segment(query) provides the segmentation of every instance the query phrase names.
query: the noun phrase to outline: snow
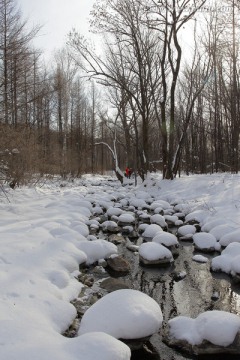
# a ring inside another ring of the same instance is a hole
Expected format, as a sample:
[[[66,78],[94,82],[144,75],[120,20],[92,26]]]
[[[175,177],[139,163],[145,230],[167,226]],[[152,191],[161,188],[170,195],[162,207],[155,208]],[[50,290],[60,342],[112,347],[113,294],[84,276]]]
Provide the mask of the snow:
[[[240,228],[237,229],[237,230],[230,232],[229,232],[221,237],[219,243],[220,241],[221,246],[227,247],[226,246],[233,242],[239,242],[240,244]]]
[[[108,177],[88,175],[72,182],[64,181],[64,187],[60,187],[60,180],[45,181],[38,187],[21,187],[14,190],[4,187],[10,202],[0,192],[0,283],[1,287],[0,300],[0,329],[1,359],[14,360],[42,359],[75,360],[109,359],[121,360],[130,359],[129,349],[122,343],[108,335],[94,331],[103,331],[98,329],[72,339],[67,338],[61,335],[76,317],[76,309],[70,302],[78,297],[83,285],[77,278],[80,274],[79,265],[86,262],[101,261],[110,254],[117,255],[116,248],[90,235],[87,225],[99,226],[100,218],[88,219],[103,213],[103,208],[114,212],[115,217],[121,215],[115,206],[114,199],[124,206],[128,206],[129,202],[142,205],[153,199],[152,210],[161,209],[167,210],[174,208],[200,223],[202,230],[216,237],[220,244],[226,247],[219,256],[213,258],[211,262],[212,270],[225,272],[229,274],[239,273],[240,255],[240,176],[224,173],[220,174],[183,176],[172,181],[161,179],[161,174],[154,174],[154,181],[148,180],[136,188],[129,186],[123,187],[107,181]],[[156,332],[161,327],[162,317],[159,305],[142,293],[138,293],[134,299],[127,294],[119,297],[109,306],[108,298],[112,293],[105,296],[87,310],[86,314],[102,300],[104,300],[105,321],[109,320],[110,326],[115,334],[132,338]],[[201,315],[197,319],[177,318],[172,320],[172,328],[177,335],[188,337],[192,343],[205,338],[224,346],[230,342],[239,326],[239,321],[234,314],[225,314],[218,312],[216,318],[212,310]],[[153,232],[153,225],[141,224],[140,229],[150,232],[152,238],[159,233],[165,235],[160,226]],[[184,225],[179,228],[178,233],[195,235],[197,229],[191,225]],[[88,326],[98,323],[102,318],[101,312],[94,310],[91,321],[87,321]],[[199,261],[209,261],[196,254],[192,260]],[[117,228],[116,222],[106,224]],[[160,244],[146,243],[160,248]],[[122,308],[125,316],[120,316]],[[112,319],[108,309],[113,313]]]
[[[236,262],[240,262],[240,242],[234,243],[235,242],[231,243],[222,251],[221,255],[218,256],[212,259],[211,266],[212,270],[215,271],[221,271],[230,274],[235,272],[236,268]]]
[[[221,246],[220,245],[217,241],[215,237],[211,234],[209,233],[201,232],[193,235],[193,242],[195,246],[199,249],[215,249],[216,251],[220,250]]]
[[[148,242],[140,245],[139,250],[139,255],[143,257],[145,259],[149,261],[154,261],[162,259],[169,259],[170,263],[171,262],[173,261],[173,257],[171,251],[164,246],[156,242]]]
[[[192,345],[197,345],[201,344],[205,339],[215,345],[220,345],[226,347],[232,344],[237,334],[240,329],[240,317],[234,314],[222,311],[214,310],[212,311],[207,311],[201,314],[195,319],[189,318],[184,316],[180,316],[173,319],[168,322],[170,326],[170,333],[171,337],[181,340],[185,340]]]
[[[165,227],[167,227],[167,224],[164,217],[162,215],[158,214],[155,214],[150,217],[150,222],[153,223],[154,223],[164,228]]]
[[[142,235],[145,238],[151,238],[151,239],[158,233],[163,231],[161,227],[159,225],[155,224],[150,224],[152,225],[148,225],[145,229]]]
[[[160,307],[155,300],[140,291],[128,289],[121,289],[108,294],[99,300],[86,311],[82,319],[79,330],[79,334],[98,331],[104,332],[118,339],[136,339],[146,337],[158,331],[161,326],[163,319]]]
[[[144,208],[148,208],[148,207],[144,199],[138,198],[131,198],[129,202],[130,205],[134,206],[134,207],[139,209]]]
[[[229,233],[234,231],[235,229],[234,227],[227,224],[220,224],[222,225],[217,225],[211,229],[209,233],[213,235],[216,239],[218,241],[225,235]]]
[[[184,225],[180,227],[179,227],[178,231],[178,235],[181,236],[186,236],[191,235],[191,236],[196,233],[196,229],[195,226],[191,225]]]
[[[192,260],[200,263],[206,263],[208,262],[208,258],[204,257],[206,256],[198,255],[194,255],[192,258]]]
[[[121,214],[118,218],[118,221],[122,223],[126,223],[129,224],[134,223],[135,219],[135,217],[131,214],[123,213],[125,214]]]
[[[157,235],[151,240],[154,242],[167,246],[167,247],[175,245],[178,245],[179,243],[176,236],[173,234],[166,232],[160,232],[162,233],[157,233]]]
[[[104,221],[101,225],[103,230],[105,231],[114,229],[118,228],[118,226],[116,222],[111,220],[106,220],[108,221]]]
[[[130,360],[131,354],[130,348],[122,342],[107,334],[102,332],[94,332],[85,334],[74,339],[68,344],[69,352],[75,354],[79,353],[79,359],[96,360]]]
[[[118,216],[122,214],[123,212],[123,210],[119,208],[114,207],[110,207],[109,209],[108,207],[107,214],[107,215],[111,217],[115,215],[116,216]]]
[[[118,252],[117,246],[105,240],[102,240],[98,239],[100,240],[87,241],[83,241],[78,244],[78,248],[84,252],[87,255],[86,264],[89,265],[94,263],[101,259],[105,259],[109,257],[113,254],[117,254]]]

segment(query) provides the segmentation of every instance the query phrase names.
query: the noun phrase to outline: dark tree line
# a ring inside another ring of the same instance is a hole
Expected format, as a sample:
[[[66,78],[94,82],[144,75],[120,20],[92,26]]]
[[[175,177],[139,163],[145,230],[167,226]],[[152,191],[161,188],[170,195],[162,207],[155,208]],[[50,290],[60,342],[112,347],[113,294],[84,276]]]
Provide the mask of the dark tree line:
[[[91,28],[103,40],[100,56],[89,41],[73,30],[69,36],[68,45],[56,53],[50,66],[45,66],[40,52],[32,46],[32,41],[40,30],[39,26],[29,30],[14,0],[0,0],[0,168],[2,177],[17,183],[28,179],[34,174],[56,174],[78,176],[85,172],[101,172],[114,169],[120,178],[126,165],[130,166],[144,178],[146,173],[155,169],[162,170],[164,178],[172,179],[182,171],[201,173],[219,171],[239,172],[240,93],[239,72],[239,3],[235,0],[228,0],[218,3],[213,1],[201,0],[97,0],[92,12]],[[183,45],[190,41],[191,51]]]

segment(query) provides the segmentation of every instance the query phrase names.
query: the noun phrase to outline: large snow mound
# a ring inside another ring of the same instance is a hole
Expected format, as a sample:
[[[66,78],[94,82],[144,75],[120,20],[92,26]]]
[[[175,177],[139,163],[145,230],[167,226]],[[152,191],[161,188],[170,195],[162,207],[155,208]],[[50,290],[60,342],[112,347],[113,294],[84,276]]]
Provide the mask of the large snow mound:
[[[185,340],[192,345],[197,345],[201,344],[205,339],[213,344],[226,347],[233,343],[236,336],[240,329],[240,317],[234,314],[223,311],[214,310],[212,311],[208,311],[201,314],[195,319],[189,318],[184,316],[180,316],[170,320],[169,322],[170,328],[170,337],[181,340]]]
[[[79,334],[98,331],[104,332],[117,338],[128,339],[135,339],[149,336],[158,331],[162,323],[163,318],[160,307],[157,302],[142,292],[136,290],[122,289],[108,294],[99,300],[86,311],[82,318],[79,330]]]

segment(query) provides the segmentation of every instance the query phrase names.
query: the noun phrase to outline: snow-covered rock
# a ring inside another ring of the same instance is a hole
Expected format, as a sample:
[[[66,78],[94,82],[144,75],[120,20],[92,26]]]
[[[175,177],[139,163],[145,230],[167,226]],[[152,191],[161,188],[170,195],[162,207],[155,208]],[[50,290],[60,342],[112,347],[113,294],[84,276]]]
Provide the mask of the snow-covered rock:
[[[158,331],[161,326],[163,319],[160,307],[155,300],[140,291],[128,289],[121,289],[108,294],[99,300],[86,311],[81,321],[79,331],[80,335],[90,332],[100,331],[110,335],[118,339],[137,339],[146,337],[151,335]]]
[[[196,232],[196,227],[193,225],[184,225],[180,227],[179,227],[177,232],[177,236],[182,240],[191,240],[193,236]]]
[[[123,226],[129,224],[133,224],[135,221],[135,216],[134,218],[133,214],[128,213],[125,213],[121,214],[118,218],[118,225]]]
[[[205,210],[196,210],[192,212],[190,212],[190,213],[186,215],[185,219],[186,223],[194,222],[203,223],[207,216],[207,214]]]
[[[240,327],[240,317],[234,314],[223,311],[214,310],[212,311],[207,311],[201,314],[195,319],[184,316],[179,316],[168,321],[169,331],[167,341],[168,345],[180,347],[183,350],[188,351],[197,355],[203,354],[226,353],[233,353],[240,354],[240,349],[239,345],[240,341],[239,335]],[[237,342],[235,345],[236,337],[239,337]]]
[[[150,205],[150,209],[152,210],[156,210],[155,209],[160,207],[161,208],[164,210],[172,208],[172,207],[167,201],[161,200],[157,200],[151,203],[153,204]]]
[[[94,360],[130,360],[131,356],[131,352],[129,347],[122,342],[111,336],[103,332],[92,332],[84,334],[73,339],[69,345],[68,343],[69,353],[79,353],[79,359]]]
[[[176,236],[173,234],[163,231],[164,232],[157,233],[152,240],[152,242],[155,242],[165,246],[166,247],[170,250],[173,255],[177,255],[179,251],[179,243]]]
[[[139,250],[139,258],[140,262],[146,265],[168,265],[172,263],[173,261],[173,256],[170,250],[168,249],[164,246],[156,242],[148,242],[140,245]]]
[[[193,241],[195,249],[198,250],[205,252],[209,252],[220,251],[221,247],[219,243],[218,243],[216,239],[212,234],[204,232],[199,232],[201,233],[195,233],[193,236]]]
[[[173,225],[177,225],[177,223],[179,220],[177,216],[175,215],[166,215],[168,214],[164,215],[165,220],[169,226]]]
[[[159,214],[155,214],[150,217],[150,221],[152,224],[156,224],[162,227],[163,228],[167,228],[167,224],[165,220],[164,216],[163,216]]]
[[[78,246],[80,250],[82,250],[87,256],[86,264],[88,265],[92,264],[101,259],[105,259],[109,257],[110,255],[119,253],[117,248],[116,245],[105,240],[102,240],[98,239],[100,240],[87,241],[79,242]]]
[[[149,224],[151,225],[147,225],[147,226],[142,234],[143,238],[147,241],[152,240],[153,237],[158,233],[163,231],[161,227],[159,225],[155,224]]]
[[[236,242],[233,242],[228,245],[222,252],[219,256],[213,258],[211,262],[211,269],[214,271],[219,271],[224,272],[233,276],[235,276],[240,273],[240,243]]]
[[[105,221],[100,225],[102,226],[102,230],[106,232],[111,232],[115,233],[119,231],[119,229],[118,225],[115,221],[109,220]]]
[[[216,239],[218,241],[225,235],[229,233],[234,231],[236,228],[228,224],[220,224],[222,225],[217,225],[210,230],[209,233],[213,235]]]
[[[206,263],[208,262],[208,258],[204,256],[200,255],[194,255],[192,258],[192,260],[200,263]]]
[[[230,243],[235,242],[239,242],[240,244],[240,229],[237,229],[237,230],[230,232],[222,236],[219,241],[220,245],[224,247],[228,246]]]
[[[113,216],[120,216],[123,212],[123,210],[117,207],[110,207],[106,210],[108,211],[106,212],[109,217],[111,218]]]

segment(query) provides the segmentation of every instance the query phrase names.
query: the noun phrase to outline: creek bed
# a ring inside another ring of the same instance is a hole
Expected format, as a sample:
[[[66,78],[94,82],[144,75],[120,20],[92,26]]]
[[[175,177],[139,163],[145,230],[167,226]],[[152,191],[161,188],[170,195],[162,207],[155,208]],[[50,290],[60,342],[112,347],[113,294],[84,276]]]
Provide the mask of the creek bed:
[[[175,260],[173,265],[165,268],[143,266],[139,265],[138,255],[137,255],[126,249],[125,245],[119,245],[119,252],[128,260],[131,265],[131,272],[126,276],[122,277],[118,277],[131,288],[142,291],[157,301],[161,308],[165,322],[174,317],[181,315],[195,318],[201,313],[210,310],[222,310],[234,313],[240,316],[240,286],[231,284],[231,278],[224,274],[214,273],[210,272],[210,261],[207,263],[199,263],[192,260],[193,255],[197,255],[191,242],[180,242],[179,251],[179,255]],[[131,358],[141,360],[153,359],[170,360],[193,359],[197,358],[206,359],[226,359],[226,355],[221,358],[221,355],[216,355],[197,357],[186,355],[168,347],[163,343],[161,334],[164,329],[164,322],[163,327],[159,334],[152,335],[151,342],[158,354],[158,357],[154,356],[151,357],[143,353]],[[175,278],[175,273],[186,272],[186,277],[178,281]],[[239,359],[239,356],[227,355],[227,359]],[[208,255],[204,254],[210,259],[219,254]],[[213,294],[219,294],[217,300]],[[142,241],[139,237],[138,244]]]
[[[181,360],[185,359],[226,360],[226,355],[192,356],[180,352],[165,345],[162,338],[167,321],[177,316],[181,315],[195,318],[201,313],[210,310],[222,310],[234,313],[240,316],[240,285],[233,285],[230,277],[225,274],[219,273],[212,273],[210,270],[210,261],[206,263],[200,263],[192,260],[193,255],[200,254],[200,252],[195,252],[192,242],[179,241],[179,255],[171,266],[165,267],[157,267],[143,266],[139,264],[139,258],[138,254],[128,250],[125,243],[118,244],[119,255],[121,255],[130,263],[131,269],[129,274],[125,276],[112,275],[106,274],[94,274],[91,267],[85,270],[87,274],[94,277],[96,281],[107,276],[116,277],[132,289],[139,290],[153,298],[160,306],[162,311],[164,320],[162,328],[158,333],[153,335],[150,340],[142,350],[133,351],[131,360]],[[135,241],[130,242],[135,245],[140,245],[143,241],[141,236]],[[183,272],[187,275],[180,280],[176,279],[175,275]],[[238,355],[227,355],[227,360],[236,359],[240,360]],[[107,238],[107,234],[103,233],[98,233],[99,238]],[[218,253],[209,255],[204,254],[209,260],[213,257],[218,255]]]

